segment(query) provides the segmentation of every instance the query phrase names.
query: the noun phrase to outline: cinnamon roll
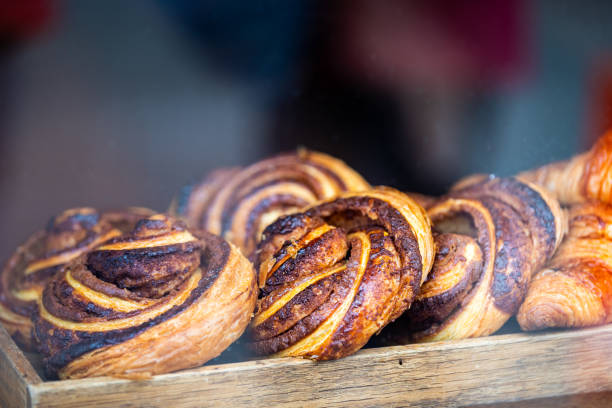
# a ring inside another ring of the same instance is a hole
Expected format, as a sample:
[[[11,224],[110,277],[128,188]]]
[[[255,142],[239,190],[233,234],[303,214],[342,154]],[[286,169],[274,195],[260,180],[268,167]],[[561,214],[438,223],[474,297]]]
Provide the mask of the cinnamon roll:
[[[171,206],[170,212],[184,218],[189,225],[207,230],[212,233],[223,236],[237,246],[248,256],[254,251],[263,230],[280,216],[297,211],[318,201],[333,198],[346,191],[359,191],[369,188],[368,183],[357,173],[342,161],[321,153],[303,149],[291,154],[285,154],[261,161],[243,169],[227,169],[214,172],[199,185],[186,189]]]
[[[241,335],[251,317],[257,296],[255,275],[252,265],[234,246],[220,238],[203,231],[186,229],[182,223],[163,215],[155,215],[138,222],[132,232],[111,239],[64,268],[49,281],[39,302],[39,311],[35,318],[35,333],[49,375],[64,378],[76,378],[106,375],[133,378],[141,378],[200,365],[219,354]]]
[[[478,177],[464,183],[462,188],[454,190],[428,209],[435,235],[436,253],[432,270],[410,309],[404,316],[401,323],[412,341],[430,341],[485,336],[495,332],[516,312],[524,297],[533,271],[540,267],[553,255],[565,231],[565,219],[558,202],[543,190],[534,185],[511,178],[486,178]]]
[[[576,156],[570,160],[546,165],[538,169],[522,173],[518,177],[542,186],[554,193],[560,202],[567,205],[585,202],[591,200],[598,200],[608,204],[612,204],[612,130],[604,134],[589,151]]]
[[[518,312],[517,319],[523,330],[535,330],[554,327],[581,327],[598,325],[612,322],[612,206],[597,202],[590,202],[571,207],[569,232],[554,257],[548,265],[534,276],[525,299]]]
[[[336,199],[316,205],[302,212],[282,217],[265,229],[263,239],[258,248],[256,263],[260,293],[255,315],[250,327],[250,335],[253,349],[258,353],[282,356],[300,356],[320,360],[336,359],[353,353],[365,345],[368,339],[404,312],[410,305],[431,268],[434,251],[429,219],[422,208],[406,195],[390,188],[379,187],[358,193],[345,193]]]
[[[149,209],[133,208],[100,214],[96,210],[89,208],[77,208],[65,211],[51,220],[45,230],[37,232],[18,248],[5,265],[0,276],[0,322],[20,345],[26,349],[32,349],[32,341],[31,337],[32,323],[31,319],[44,286],[51,276],[68,263],[103,242],[120,234],[122,230],[130,229],[139,217],[145,214],[153,214]]]

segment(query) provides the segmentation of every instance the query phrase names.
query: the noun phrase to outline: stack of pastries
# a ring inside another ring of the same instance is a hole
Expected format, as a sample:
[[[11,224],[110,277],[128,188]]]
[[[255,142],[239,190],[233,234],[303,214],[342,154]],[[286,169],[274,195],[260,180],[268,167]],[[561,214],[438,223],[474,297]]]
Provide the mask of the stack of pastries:
[[[183,189],[165,214],[137,207],[113,212],[78,207],[59,214],[15,251],[0,273],[0,322],[22,348],[40,352],[48,377],[75,378],[106,375],[136,379],[202,365],[220,354],[236,340],[257,355],[305,357],[316,360],[338,359],[356,352],[383,330],[402,343],[468,338],[493,334],[514,314],[523,330],[597,325],[612,321],[612,180],[612,132],[602,137],[591,150],[570,160],[506,178],[478,174],[461,180],[443,197],[429,197],[381,186],[374,188],[344,162],[324,154],[303,149],[264,160],[247,167],[216,170],[199,183]]]

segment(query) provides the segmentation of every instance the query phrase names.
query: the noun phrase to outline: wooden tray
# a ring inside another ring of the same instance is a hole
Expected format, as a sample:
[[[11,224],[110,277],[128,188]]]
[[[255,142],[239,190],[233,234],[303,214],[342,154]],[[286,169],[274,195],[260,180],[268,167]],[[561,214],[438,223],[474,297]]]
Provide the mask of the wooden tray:
[[[137,381],[108,378],[56,381],[44,381],[1,326],[0,329],[0,402],[2,407],[81,407],[87,405],[102,407],[149,406],[173,407],[232,406],[267,407],[279,405],[294,406],[458,406],[501,402],[612,390],[612,325],[588,329],[529,334],[519,333],[456,341],[366,349],[350,357],[330,362],[317,362],[292,358],[270,359],[201,367],[176,373],[157,376],[149,380]]]

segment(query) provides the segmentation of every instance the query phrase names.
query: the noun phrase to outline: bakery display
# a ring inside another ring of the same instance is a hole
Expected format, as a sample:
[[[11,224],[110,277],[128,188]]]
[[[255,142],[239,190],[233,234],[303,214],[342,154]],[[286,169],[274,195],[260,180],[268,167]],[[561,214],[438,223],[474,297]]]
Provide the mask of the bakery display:
[[[569,217],[569,232],[555,256],[547,266],[536,274],[531,283],[525,301],[518,312],[517,319],[523,330],[535,330],[553,327],[584,327],[609,323],[612,319],[612,207],[606,204],[595,201],[571,206]]]
[[[160,213],[138,221],[131,232],[121,234],[103,243],[60,270],[46,285],[35,318],[35,332],[48,375],[63,378],[77,378],[106,375],[133,378],[141,378],[200,365],[219,354],[241,335],[251,317],[257,296],[255,276],[252,265],[233,245],[207,232],[187,229],[181,222]]]
[[[3,267],[0,277],[0,322],[20,345],[27,349],[33,349],[31,334],[32,328],[32,316],[35,312],[45,284],[62,267],[106,240],[118,236],[121,232],[132,228],[136,221],[143,216],[152,214],[151,210],[140,208],[131,208],[101,213],[91,208],[75,208],[63,212],[52,219],[45,230],[36,232],[18,248]]]
[[[88,208],[70,209],[55,217],[45,230],[33,234],[11,257],[0,274],[0,321],[24,350],[39,350],[47,378],[69,379],[100,376],[140,379],[202,365],[219,355],[246,332],[234,349],[244,346],[257,355],[332,360],[352,355],[380,333],[382,340],[369,346],[470,338],[494,334],[515,313],[522,330],[600,325],[611,321],[612,266],[608,254],[612,247],[611,160],[612,133],[605,134],[588,153],[507,179],[479,173],[459,180],[442,198],[398,191],[390,187],[370,187],[363,177],[337,158],[304,149],[270,158],[244,168],[230,168],[214,171],[201,183],[187,189],[174,200],[167,215],[140,208],[101,212]],[[569,205],[569,234],[566,211],[560,205]]]
[[[274,354],[278,356],[298,356],[321,360],[337,359],[353,353],[365,345],[372,336],[403,313],[413,301],[433,262],[434,247],[429,220],[423,208],[406,195],[391,188],[379,187],[357,193],[345,193],[338,198],[314,206],[302,212],[284,216],[265,229],[263,239],[259,246],[255,263],[260,289],[260,296],[250,330],[253,349],[261,354]]]
[[[250,256],[255,248],[263,230],[280,216],[299,210],[316,202],[333,198],[346,191],[359,191],[369,188],[368,183],[356,172],[340,160],[324,154],[300,148],[296,153],[284,154],[261,161],[242,169],[225,169],[211,173],[202,183],[186,188],[172,204],[170,212],[185,219],[188,225],[204,229],[221,236],[235,244],[245,255]]]
[[[520,174],[519,177],[540,185],[557,195],[560,202],[564,204],[573,204],[585,202],[589,200],[597,200],[605,203],[612,204],[612,129],[601,137],[589,151],[578,155],[569,160],[550,164],[537,169]]]
[[[557,201],[548,193],[534,185],[511,178],[481,177],[471,177],[427,209],[432,221],[436,247],[436,255],[432,271],[423,285],[414,303],[405,315],[402,322],[412,341],[432,341],[484,336],[494,333],[516,312],[524,297],[533,272],[543,265],[554,253],[565,232],[565,218]]]

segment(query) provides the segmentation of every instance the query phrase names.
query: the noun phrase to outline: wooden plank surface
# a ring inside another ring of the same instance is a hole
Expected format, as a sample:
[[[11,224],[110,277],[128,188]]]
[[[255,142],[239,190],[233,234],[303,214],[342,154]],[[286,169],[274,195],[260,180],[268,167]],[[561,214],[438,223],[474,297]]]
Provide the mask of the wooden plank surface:
[[[288,406],[462,406],[612,390],[612,325],[590,329],[537,334],[513,334],[466,340],[363,350],[352,357],[330,362],[315,362],[291,358],[273,359],[205,367],[173,374],[157,376],[150,380],[137,381],[103,378],[39,383],[31,386],[32,406],[56,407],[61,406],[79,407],[90,403],[102,407],[131,406],[192,407],[229,405],[233,406],[266,407],[281,404]]]
[[[580,394],[557,397],[543,398],[506,403],[501,403],[482,405],[475,405],[470,408],[607,408],[612,406],[612,392],[606,391],[607,392]]]
[[[21,407],[28,406],[30,402],[28,388],[28,384],[38,384],[42,382],[40,378],[24,355],[18,348],[4,328],[0,324],[0,406],[5,407]]]

